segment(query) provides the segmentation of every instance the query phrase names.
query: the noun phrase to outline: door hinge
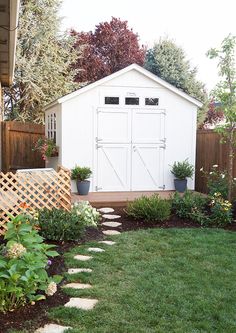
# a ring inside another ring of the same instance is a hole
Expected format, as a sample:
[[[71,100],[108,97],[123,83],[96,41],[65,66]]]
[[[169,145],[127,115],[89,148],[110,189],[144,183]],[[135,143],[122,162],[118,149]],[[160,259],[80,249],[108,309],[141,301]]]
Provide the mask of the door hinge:
[[[97,137],[95,139],[96,142],[102,141],[102,139]]]
[[[160,186],[157,188],[165,190],[165,185],[161,186]]]
[[[96,149],[102,148],[102,146],[97,144],[96,145]]]
[[[165,149],[166,149],[166,144],[165,144],[161,146],[160,147],[160,148]]]
[[[102,189],[102,187],[95,186],[95,191],[103,190]]]

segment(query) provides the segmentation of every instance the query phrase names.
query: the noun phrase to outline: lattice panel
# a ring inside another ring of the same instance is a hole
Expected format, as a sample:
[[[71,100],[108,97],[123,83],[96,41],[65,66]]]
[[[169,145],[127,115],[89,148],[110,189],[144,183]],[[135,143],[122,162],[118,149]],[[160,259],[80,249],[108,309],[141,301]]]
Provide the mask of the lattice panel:
[[[22,213],[22,205],[25,204],[31,208],[36,209],[49,208],[47,209],[57,208],[61,208],[69,211],[71,207],[71,190],[70,171],[61,167],[58,171],[41,169],[36,171],[34,170],[28,170],[23,172],[19,172],[15,174],[10,172],[6,173],[0,173],[0,234],[4,234],[6,229],[6,222],[10,219],[9,214],[17,216],[16,215]]]

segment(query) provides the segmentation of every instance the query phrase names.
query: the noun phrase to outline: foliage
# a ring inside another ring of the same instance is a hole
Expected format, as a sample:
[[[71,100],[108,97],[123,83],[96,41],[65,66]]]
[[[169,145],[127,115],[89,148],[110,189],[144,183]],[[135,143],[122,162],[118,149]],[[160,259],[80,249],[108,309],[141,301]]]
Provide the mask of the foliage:
[[[173,40],[168,39],[160,39],[158,43],[155,43],[154,47],[148,50],[146,56],[145,64],[145,68],[149,70],[161,78],[180,89],[205,103],[207,97],[205,92],[203,83],[197,81],[196,76],[197,72],[196,68],[192,69],[189,62],[186,58],[184,50],[180,47],[176,45]]]
[[[211,204],[210,202],[211,212],[211,219],[212,223],[221,226],[223,226],[231,223],[233,215],[232,214],[232,204],[227,200],[225,200],[219,192],[215,192],[211,198]]]
[[[232,197],[233,164],[234,154],[234,148],[236,145],[236,141],[234,133],[236,125],[236,96],[235,92],[236,88],[236,80],[235,57],[236,40],[236,36],[229,35],[222,41],[220,50],[213,48],[209,50],[207,54],[210,59],[218,59],[219,76],[221,76],[222,80],[216,87],[212,93],[213,97],[216,101],[220,102],[225,118],[225,123],[220,125],[216,127],[217,132],[221,134],[222,138],[222,142],[227,142],[229,147],[229,151],[227,160],[228,168],[228,200],[231,201]]]
[[[45,209],[39,211],[38,221],[36,223],[40,229],[40,234],[44,237],[49,240],[65,241],[72,240],[78,240],[82,237],[87,226],[96,226],[100,215],[96,210],[89,205],[89,202],[84,204],[75,204],[69,212],[61,209],[55,209],[55,208],[51,210]]]
[[[189,163],[187,159],[182,162],[174,162],[173,167],[172,165],[171,173],[178,179],[182,180],[187,178],[188,177],[192,178],[194,171],[194,166]]]
[[[165,199],[161,199],[159,196],[155,194],[150,197],[143,196],[140,198],[136,199],[132,202],[128,204],[126,211],[127,214],[135,219],[143,219],[146,221],[162,221],[166,220],[170,217],[171,211],[171,205],[170,201]]]
[[[55,143],[53,139],[49,139],[45,137],[46,138],[39,138],[37,142],[35,144],[33,148],[34,151],[40,151],[43,160],[46,160],[47,157],[57,156],[58,152],[58,148]]]
[[[71,179],[75,180],[84,181],[90,177],[92,173],[91,169],[89,167],[85,167],[75,166],[71,171]]]
[[[6,117],[23,121],[31,121],[39,123],[43,123],[44,115],[42,109],[47,104],[53,100],[74,90],[78,86],[73,82],[76,72],[72,65],[77,59],[81,48],[73,49],[74,39],[70,36],[59,33],[60,20],[58,17],[58,12],[61,2],[60,0],[49,0],[43,1],[23,0],[21,1],[17,48],[15,76],[14,84],[9,89],[5,89],[5,107]]]
[[[207,180],[207,186],[209,193],[210,196],[214,195],[214,193],[220,193],[223,198],[227,200],[228,194],[228,174],[226,170],[225,171],[221,171],[218,169],[218,165],[213,165],[211,170],[210,172],[204,171],[202,167],[200,170],[203,173]],[[233,182],[235,187],[235,179]]]
[[[19,307],[24,305],[28,302],[35,302],[46,298],[45,294],[51,296],[56,290],[56,282],[60,282],[60,277],[56,276],[50,278],[48,275],[46,270],[48,262],[48,257],[53,257],[59,254],[53,250],[52,251],[53,245],[47,245],[43,243],[43,238],[39,236],[38,231],[33,229],[28,218],[24,215],[18,215],[16,218],[12,217],[11,221],[7,223],[7,231],[5,235],[6,246],[2,248],[2,252],[0,255],[0,311],[4,312],[8,311],[12,311]]]
[[[205,119],[201,125],[201,128],[208,128],[209,126],[216,125],[220,122],[224,120],[224,113],[223,111],[220,103],[215,102],[213,97],[209,103],[209,104]]]
[[[93,82],[117,71],[133,63],[143,65],[146,51],[144,47],[140,47],[138,39],[138,35],[128,28],[128,22],[112,17],[111,22],[104,22],[97,25],[94,32],[77,32],[73,30],[71,33],[73,37],[76,37],[75,48],[83,49],[82,57],[79,57],[75,66],[77,68],[81,69],[76,76],[76,82],[81,83]]]
[[[187,191],[181,196],[177,191],[173,196],[172,199],[172,209],[175,214],[179,217],[185,219],[190,219],[202,225],[208,224],[209,222],[208,218],[205,213],[205,210],[207,205],[208,199],[205,197],[199,194],[193,192]]]

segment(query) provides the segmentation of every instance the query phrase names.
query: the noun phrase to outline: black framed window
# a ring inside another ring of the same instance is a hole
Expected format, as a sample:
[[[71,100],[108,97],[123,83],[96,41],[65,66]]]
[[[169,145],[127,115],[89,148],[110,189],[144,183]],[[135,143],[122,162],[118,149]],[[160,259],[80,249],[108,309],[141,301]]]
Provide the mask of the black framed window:
[[[145,105],[150,106],[155,106],[159,104],[159,98],[145,98]]]
[[[109,97],[105,97],[105,104],[116,105],[120,104],[119,103],[119,97],[111,97],[107,96]]]
[[[128,105],[139,105],[139,98],[137,97],[126,97],[125,100],[125,104]]]

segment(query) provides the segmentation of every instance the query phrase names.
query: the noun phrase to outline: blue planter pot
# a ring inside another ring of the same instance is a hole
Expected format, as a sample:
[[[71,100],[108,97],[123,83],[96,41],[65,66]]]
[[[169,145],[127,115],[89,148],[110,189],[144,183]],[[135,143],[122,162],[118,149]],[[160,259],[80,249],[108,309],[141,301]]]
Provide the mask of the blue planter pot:
[[[87,195],[89,191],[90,185],[90,181],[86,180],[84,181],[77,181],[77,189],[79,194],[82,195]]]
[[[177,191],[181,193],[185,192],[187,188],[187,179],[182,179],[184,180],[178,179],[174,179],[174,183],[176,191]]]

